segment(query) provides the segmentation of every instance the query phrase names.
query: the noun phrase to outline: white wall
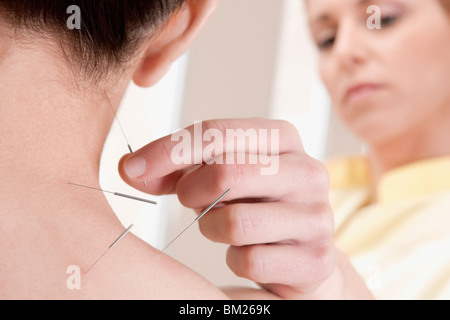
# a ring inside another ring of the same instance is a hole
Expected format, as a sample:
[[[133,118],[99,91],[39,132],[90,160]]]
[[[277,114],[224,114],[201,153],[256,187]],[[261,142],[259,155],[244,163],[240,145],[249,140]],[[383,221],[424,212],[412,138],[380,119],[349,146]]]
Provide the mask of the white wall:
[[[278,53],[276,61],[276,75],[272,82],[273,97],[271,109],[271,117],[284,119],[289,121],[295,125],[301,136],[304,147],[307,153],[317,159],[324,160],[326,152],[326,143],[330,112],[330,103],[317,71],[316,54],[309,32],[305,14],[305,9],[302,1],[290,0],[280,1],[282,9],[281,27],[278,44]]]
[[[126,141],[119,126],[120,123],[133,151],[137,150],[152,141],[169,134],[179,128],[181,104],[183,93],[187,54],[173,65],[169,72],[160,83],[150,89],[142,89],[131,83],[117,115],[118,121],[114,122],[103,151],[101,163],[100,178],[101,185],[104,189],[133,195],[157,201],[158,205],[153,205],[121,198],[105,193],[107,199],[124,226],[134,225],[132,232],[154,246],[159,247],[164,244],[166,235],[164,227],[167,223],[167,213],[169,204],[177,199],[172,196],[166,197],[157,197],[144,194],[130,187],[121,180],[117,169],[118,163],[122,156],[129,152]]]

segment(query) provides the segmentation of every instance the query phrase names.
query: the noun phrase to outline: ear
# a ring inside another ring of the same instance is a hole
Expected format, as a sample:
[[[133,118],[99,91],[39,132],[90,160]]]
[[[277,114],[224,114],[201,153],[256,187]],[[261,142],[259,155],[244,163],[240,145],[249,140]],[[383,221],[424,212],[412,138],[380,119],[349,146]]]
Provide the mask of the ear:
[[[148,87],[155,85],[167,72],[173,62],[186,52],[194,41],[205,24],[218,5],[221,0],[186,0],[186,4],[178,11],[172,15],[167,23],[149,40],[144,44],[145,50],[139,59],[138,65],[133,74],[133,80],[137,86]]]

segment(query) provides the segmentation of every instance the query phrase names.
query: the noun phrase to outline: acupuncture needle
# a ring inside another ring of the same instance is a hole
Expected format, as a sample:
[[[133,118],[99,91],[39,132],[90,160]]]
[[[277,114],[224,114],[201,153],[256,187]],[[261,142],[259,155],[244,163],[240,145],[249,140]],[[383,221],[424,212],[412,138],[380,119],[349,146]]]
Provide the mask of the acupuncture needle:
[[[132,224],[114,241],[108,248],[95,262],[85,273],[86,275],[104,256],[115,246],[116,246],[119,241],[130,231],[133,226],[133,224]]]
[[[114,115],[115,119],[118,124],[120,129],[127,144],[128,148],[131,154],[133,151],[127,138],[127,136],[126,136],[122,126],[118,118],[117,114],[112,105],[111,101],[105,91],[105,96],[112,111]]]
[[[207,208],[193,221],[182,231],[171,241],[158,253],[160,254],[163,252],[174,242],[185,232],[196,222],[198,221],[208,212],[220,201],[230,192],[230,189],[229,189],[221,195],[218,199]]]
[[[106,92],[105,91],[105,96],[114,115],[116,121],[118,125],[127,144],[127,146],[131,154],[133,154],[134,153],[132,148],[131,147],[124,130],[118,118],[116,111],[115,111],[111,102]],[[147,184],[145,181],[143,182],[144,186],[147,186]]]
[[[102,189],[88,186],[78,184],[70,182],[68,182],[68,184],[84,188],[86,188],[94,190],[103,191],[103,192],[112,194],[119,197],[126,198],[133,200],[139,201],[156,205],[158,203],[155,201],[149,200],[125,194],[119,192],[115,192]]]

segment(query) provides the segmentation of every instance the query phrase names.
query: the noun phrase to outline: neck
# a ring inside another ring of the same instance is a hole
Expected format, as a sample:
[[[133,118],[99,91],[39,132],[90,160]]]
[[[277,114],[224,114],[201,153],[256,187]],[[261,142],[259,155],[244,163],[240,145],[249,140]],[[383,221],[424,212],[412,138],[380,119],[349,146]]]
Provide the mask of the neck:
[[[31,45],[24,48],[11,45],[6,48],[0,48],[0,105],[2,112],[0,119],[0,171],[1,178],[0,190],[9,197],[1,198],[17,201],[18,195],[32,197],[36,201],[43,200],[42,195],[50,193],[55,196],[68,191],[67,182],[76,182],[87,185],[98,186],[100,156],[120,101],[128,83],[125,79],[115,85],[115,93],[99,87],[90,92],[71,90],[62,67],[65,62],[55,63],[55,58],[43,50],[46,46]],[[100,192],[99,197],[104,197]]]
[[[410,163],[430,158],[446,156],[450,155],[449,131],[450,125],[450,112],[449,108],[442,108],[443,112],[440,114],[436,114],[428,119],[423,119],[422,123],[414,129],[388,141],[371,145],[369,157],[371,161],[374,186],[378,182],[381,176],[388,171],[400,166]]]

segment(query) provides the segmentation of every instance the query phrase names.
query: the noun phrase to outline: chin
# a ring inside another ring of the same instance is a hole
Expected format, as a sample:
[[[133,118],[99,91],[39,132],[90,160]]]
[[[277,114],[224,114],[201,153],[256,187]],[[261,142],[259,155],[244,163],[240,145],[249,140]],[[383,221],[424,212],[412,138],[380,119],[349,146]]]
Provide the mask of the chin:
[[[377,98],[377,101],[373,100],[358,104],[346,105],[339,111],[347,126],[359,137],[366,141],[371,140],[378,140],[382,137],[385,138],[396,134],[400,128],[401,124],[407,119],[400,119],[394,108],[392,103],[386,103]]]
[[[401,121],[395,121],[394,118],[389,118],[389,116],[384,116],[389,120],[369,121],[363,121],[350,127],[353,132],[361,139],[370,145],[374,145],[386,143],[396,140],[401,137],[407,132],[406,128],[405,128],[400,125]]]

